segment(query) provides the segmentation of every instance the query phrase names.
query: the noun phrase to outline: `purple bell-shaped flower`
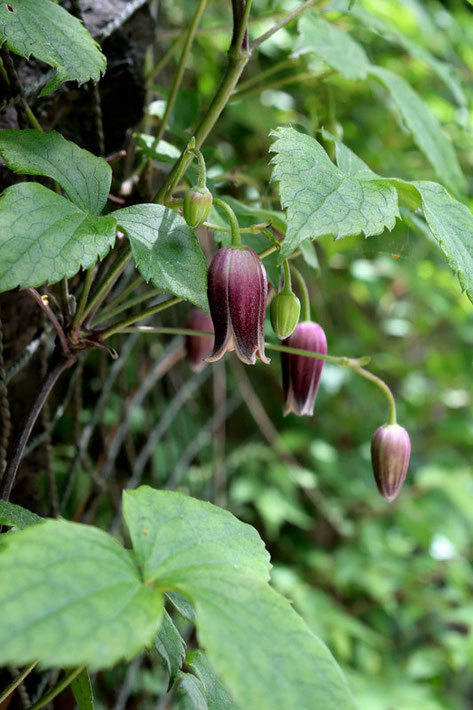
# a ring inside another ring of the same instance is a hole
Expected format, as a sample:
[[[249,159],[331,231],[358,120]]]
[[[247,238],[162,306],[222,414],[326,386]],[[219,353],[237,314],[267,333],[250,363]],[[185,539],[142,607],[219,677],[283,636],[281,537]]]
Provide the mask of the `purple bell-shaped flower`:
[[[247,364],[255,364],[258,356],[266,365],[270,362],[264,352],[264,321],[268,289],[265,269],[257,253],[249,247],[240,248],[224,247],[217,252],[209,268],[208,281],[208,293],[211,315],[215,332],[215,343],[213,353],[207,358],[207,362],[217,361],[228,351],[235,350],[240,360]]]
[[[191,368],[194,372],[200,372],[205,366],[205,359],[212,353],[214,342],[214,338],[206,336],[196,335],[186,335],[186,352]],[[188,329],[210,332],[214,332],[211,316],[198,309],[193,309],[188,315],[186,325]]]
[[[292,412],[298,415],[312,415],[316,396],[323,367],[324,360],[310,357],[286,353],[281,353],[281,358],[285,401],[284,416]],[[316,352],[322,354],[327,354],[327,343],[325,333],[320,325],[311,321],[303,321],[297,325],[292,334],[282,342],[284,346]]]
[[[406,477],[410,457],[411,447],[409,435],[406,429],[396,423],[379,427],[375,432],[371,441],[371,456],[374,475],[379,492],[389,502],[393,501],[398,494]]]

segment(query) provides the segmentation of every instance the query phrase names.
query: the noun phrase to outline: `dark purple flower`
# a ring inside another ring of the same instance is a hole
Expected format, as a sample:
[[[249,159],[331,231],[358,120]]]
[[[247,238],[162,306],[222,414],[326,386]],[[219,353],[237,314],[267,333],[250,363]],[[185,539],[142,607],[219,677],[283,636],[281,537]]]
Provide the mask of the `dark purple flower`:
[[[215,344],[213,352],[207,361],[212,362],[220,359],[227,350],[235,350],[238,357],[246,364],[255,364],[257,356],[267,365],[269,361],[264,352],[264,320],[267,298],[267,281],[265,269],[257,253],[251,247],[240,248],[224,247],[217,252],[209,268],[208,283],[208,294],[211,314],[215,331]]]
[[[298,415],[312,415],[318,387],[324,363],[323,359],[318,359],[306,356],[285,353],[281,353],[281,358],[283,378],[283,385],[286,399],[284,411],[284,416],[292,412]],[[298,324],[292,334],[282,342],[284,346],[326,354],[327,350],[327,345],[325,333],[320,325],[311,321],[305,321]]]
[[[186,351],[191,369],[195,372],[202,370],[206,363],[205,358],[209,356],[213,350],[214,338],[206,336],[190,335],[186,335]],[[211,316],[195,308],[189,313],[187,318],[186,327],[195,330],[210,332],[214,331]]]
[[[379,492],[389,502],[393,501],[398,494],[406,477],[409,462],[411,447],[409,435],[406,429],[397,424],[380,426],[375,432],[371,441],[371,456],[374,475]]]

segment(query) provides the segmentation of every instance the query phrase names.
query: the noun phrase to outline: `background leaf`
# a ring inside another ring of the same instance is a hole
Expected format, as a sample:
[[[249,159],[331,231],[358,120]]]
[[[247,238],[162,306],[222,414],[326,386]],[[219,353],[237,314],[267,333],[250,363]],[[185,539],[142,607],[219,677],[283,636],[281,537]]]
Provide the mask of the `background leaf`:
[[[43,522],[43,518],[32,512],[20,506],[6,501],[0,500],[0,525],[14,526],[20,529]]]
[[[20,183],[7,188],[0,197],[0,246],[2,257],[0,268],[0,292],[19,287],[23,288],[40,286],[46,283],[55,283],[65,276],[70,277],[76,274],[80,268],[87,268],[105,256],[115,241],[116,220],[111,216],[100,218],[83,211],[63,197],[36,183]]]
[[[130,240],[134,261],[139,271],[146,280],[152,282],[157,288],[171,293],[195,304],[203,310],[208,312],[207,289],[207,269],[205,259],[194,232],[180,215],[164,206],[152,204],[141,204],[119,210],[113,213],[119,225],[127,234]]]
[[[303,14],[300,19],[298,25],[298,37],[292,55],[297,56],[312,52],[325,61],[329,66],[338,71],[348,79],[362,79],[366,78],[370,62],[362,46],[352,38],[350,34],[335,27],[333,23],[310,14]]]
[[[30,527],[14,535],[7,535],[0,554],[0,578],[9,582],[0,586],[0,605],[2,609],[2,620],[0,624],[0,664],[25,664],[38,658],[45,667],[86,665],[94,669],[109,667],[122,658],[130,659],[153,640],[160,623],[163,605],[162,593],[144,585],[131,555],[110,536],[99,529],[62,520],[48,520],[40,525]]]
[[[180,673],[179,691],[184,696],[181,702],[180,710],[239,710],[225,688],[215,674],[202,650],[189,651],[186,657],[186,664],[192,671],[193,675],[186,673]]]
[[[268,586],[269,557],[255,529],[240,522],[229,513],[212,505],[174,492],[156,491],[146,486],[124,492],[123,511],[137,557],[147,582],[156,581],[161,588],[171,587],[192,599],[195,603],[198,635],[211,663],[241,708],[257,707],[263,710],[272,710],[276,707],[296,707],[300,710],[311,710],[315,707],[322,707],[326,710],[355,707],[342,675],[326,647],[312,634],[287,601]]]
[[[277,137],[270,150],[276,154],[273,160],[273,180],[278,181],[282,207],[287,208],[288,229],[281,253],[282,259],[288,256],[306,239],[311,239],[330,234],[337,238],[363,233],[367,236],[381,233],[385,228],[392,229],[399,214],[396,190],[372,175],[344,173],[333,164],[319,143],[312,138],[291,128],[280,128],[272,134]]]
[[[42,88],[41,97],[55,90],[65,81],[74,80],[81,84],[89,80],[98,81],[106,69],[106,60],[100,49],[81,22],[59,5],[49,0],[14,0],[13,3],[0,3],[0,45],[5,43],[12,52],[28,59],[31,55],[56,69],[56,75]],[[14,8],[14,12],[9,10],[8,6]]]
[[[27,130],[4,130],[0,132],[0,153],[9,168],[20,174],[48,176],[59,183],[69,197],[79,208],[97,214],[103,209],[109,193],[112,173],[110,167],[106,161],[79,147],[74,143],[65,139],[56,131]]]
[[[405,79],[399,75],[385,68],[371,65],[369,73],[380,80],[388,90],[405,123],[411,132],[415,141],[426,157],[433,166],[440,180],[452,191],[459,196],[465,193],[466,183],[457,159],[452,143],[443,131],[439,121]]]
[[[79,710],[94,710],[94,701],[90,677],[87,668],[84,668],[74,679],[70,686],[77,704]]]
[[[166,610],[164,610],[162,623],[155,641],[155,647],[167,667],[169,675],[169,687],[171,686],[182,664],[185,657],[185,651],[186,645],[180,634]]]

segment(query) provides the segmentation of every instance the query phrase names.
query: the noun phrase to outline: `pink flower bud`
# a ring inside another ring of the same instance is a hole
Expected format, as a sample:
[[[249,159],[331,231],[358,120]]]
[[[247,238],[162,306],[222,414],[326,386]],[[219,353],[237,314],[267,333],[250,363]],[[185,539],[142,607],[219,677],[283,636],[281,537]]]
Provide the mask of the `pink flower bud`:
[[[286,399],[284,411],[284,416],[292,412],[298,415],[312,415],[316,396],[324,362],[323,360],[305,356],[285,353],[281,353],[281,358],[283,378],[283,386]],[[311,321],[305,321],[298,324],[292,334],[282,342],[284,346],[326,354],[327,348],[325,333],[320,325]]]
[[[191,369],[195,372],[201,371],[206,364],[205,359],[212,353],[214,342],[214,338],[206,336],[192,335],[186,335],[186,351]],[[211,317],[198,309],[194,309],[188,313],[186,327],[190,329],[210,332],[214,332],[214,329]]]
[[[374,475],[379,492],[389,502],[393,501],[398,494],[406,477],[409,462],[411,447],[409,435],[406,429],[397,424],[383,425],[376,430],[371,441],[371,456]]]
[[[247,364],[255,364],[257,356],[267,365],[269,361],[264,352],[264,320],[267,298],[267,281],[265,269],[259,257],[253,249],[247,247],[243,248],[224,247],[217,252],[209,268],[208,281],[208,294],[211,314],[215,331],[215,344],[213,352],[206,362],[218,361],[227,351],[235,350],[240,360]]]

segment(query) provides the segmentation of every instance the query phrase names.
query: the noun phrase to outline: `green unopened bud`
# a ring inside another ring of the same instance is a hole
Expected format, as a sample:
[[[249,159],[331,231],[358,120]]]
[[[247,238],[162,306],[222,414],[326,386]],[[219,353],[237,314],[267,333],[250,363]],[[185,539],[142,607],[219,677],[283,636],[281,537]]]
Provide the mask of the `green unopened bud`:
[[[274,297],[271,303],[270,308],[271,323],[275,333],[280,339],[284,339],[290,336],[297,326],[299,319],[301,307],[300,301],[294,293],[281,292]]]
[[[185,194],[183,206],[183,215],[188,225],[195,228],[203,224],[206,220],[209,214],[213,199],[211,192],[205,187],[192,186]]]

